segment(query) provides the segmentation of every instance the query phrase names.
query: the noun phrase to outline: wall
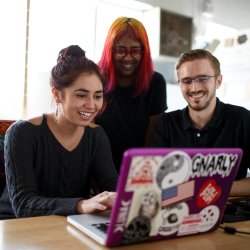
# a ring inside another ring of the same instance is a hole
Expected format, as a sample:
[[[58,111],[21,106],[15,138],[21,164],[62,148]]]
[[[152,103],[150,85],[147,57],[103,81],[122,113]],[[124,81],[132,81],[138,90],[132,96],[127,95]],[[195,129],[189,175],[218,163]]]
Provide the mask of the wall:
[[[213,0],[214,12],[214,17],[209,19],[211,21],[222,25],[231,27],[237,29],[245,29],[249,28],[250,12],[250,0]],[[198,6],[198,0],[138,0],[138,1],[149,4],[153,6],[158,6],[166,10],[170,11],[191,17],[193,17],[194,13]]]

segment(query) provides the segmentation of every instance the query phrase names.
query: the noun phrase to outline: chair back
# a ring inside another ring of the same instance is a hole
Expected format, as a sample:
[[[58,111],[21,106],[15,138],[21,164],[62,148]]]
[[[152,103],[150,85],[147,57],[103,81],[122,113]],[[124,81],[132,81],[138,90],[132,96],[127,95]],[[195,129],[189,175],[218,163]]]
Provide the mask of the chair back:
[[[5,167],[4,158],[4,143],[5,135],[7,130],[10,126],[10,125],[16,121],[13,120],[0,120],[0,197],[6,185]]]

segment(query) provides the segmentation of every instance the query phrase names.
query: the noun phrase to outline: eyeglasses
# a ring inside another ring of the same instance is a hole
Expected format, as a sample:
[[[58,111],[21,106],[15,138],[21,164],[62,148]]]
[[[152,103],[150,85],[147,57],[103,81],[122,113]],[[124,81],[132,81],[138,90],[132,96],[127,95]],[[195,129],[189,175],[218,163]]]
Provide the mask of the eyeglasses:
[[[129,54],[133,57],[135,58],[140,56],[143,52],[144,54],[144,52],[138,49],[136,49],[129,51],[124,50],[126,49],[121,48],[119,49],[113,50],[113,51],[117,56],[122,57],[127,56],[125,55]]]
[[[184,84],[191,84],[193,81],[194,80],[198,83],[205,83],[212,77],[216,77],[220,75],[215,75],[213,76],[203,76],[195,78],[187,78],[178,80],[177,82],[180,83],[180,82]]]

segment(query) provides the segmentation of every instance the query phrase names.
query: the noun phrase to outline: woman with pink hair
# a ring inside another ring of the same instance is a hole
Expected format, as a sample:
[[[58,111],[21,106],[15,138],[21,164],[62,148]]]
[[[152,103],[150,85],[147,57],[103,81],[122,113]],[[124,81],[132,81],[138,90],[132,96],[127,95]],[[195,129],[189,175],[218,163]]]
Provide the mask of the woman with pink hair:
[[[155,123],[161,114],[167,109],[166,100],[166,82],[161,74],[154,72],[147,33],[142,23],[133,18],[119,17],[112,24],[107,35],[101,59],[98,64],[104,76],[106,83],[106,92],[108,95],[108,103],[105,111],[96,122],[102,126],[107,134],[111,144],[113,158],[117,171],[119,172],[123,154],[126,149],[134,147],[149,147],[151,142],[152,135]]]

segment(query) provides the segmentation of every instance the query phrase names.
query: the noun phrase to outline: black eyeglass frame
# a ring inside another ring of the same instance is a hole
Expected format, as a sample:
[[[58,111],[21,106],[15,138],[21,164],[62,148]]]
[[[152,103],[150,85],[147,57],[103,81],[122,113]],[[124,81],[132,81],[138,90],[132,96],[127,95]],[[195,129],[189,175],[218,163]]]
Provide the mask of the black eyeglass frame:
[[[145,52],[139,49],[134,49],[130,51],[126,51],[125,49],[121,48],[119,49],[113,50],[111,51],[114,53],[118,56],[121,57],[125,57],[128,53],[129,55],[130,53],[131,57],[136,58],[140,56]],[[124,53],[126,53],[122,56],[117,54],[117,51],[120,50],[124,50]],[[133,54],[132,56],[133,51],[140,51],[140,54],[137,56],[133,56]]]
[[[209,78],[205,81],[207,81],[212,77],[217,77],[220,75],[215,75],[211,76],[202,76],[194,78],[190,79],[192,78],[182,79],[181,79],[176,82],[180,83],[180,82],[184,84],[192,84],[192,83],[194,79],[197,83],[200,82],[196,79],[203,78]],[[191,82],[189,83],[181,82],[185,80],[191,80]]]

